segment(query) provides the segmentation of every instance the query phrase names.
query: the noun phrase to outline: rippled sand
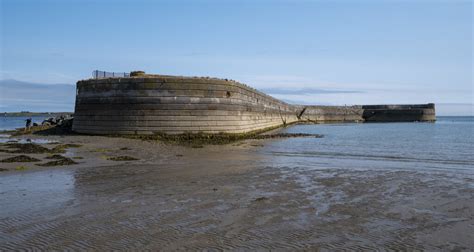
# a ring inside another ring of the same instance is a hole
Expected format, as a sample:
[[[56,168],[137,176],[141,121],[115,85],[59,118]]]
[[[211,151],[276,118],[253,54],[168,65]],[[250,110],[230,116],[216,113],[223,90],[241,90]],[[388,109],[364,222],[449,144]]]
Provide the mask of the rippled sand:
[[[474,177],[472,172],[424,171],[385,169],[332,168],[327,165],[308,165],[297,159],[292,162],[278,163],[267,149],[271,142],[284,140],[247,141],[225,146],[207,146],[197,149],[136,140],[99,137],[70,136],[48,138],[65,143],[84,144],[79,148],[69,150],[66,156],[83,156],[78,165],[55,168],[43,168],[28,164],[26,171],[9,171],[0,173],[0,250],[34,249],[38,250],[129,249],[152,250],[241,249],[245,250],[264,249],[374,249],[381,248],[401,250],[472,250],[474,246]],[[106,158],[117,155],[127,155],[141,159],[137,161],[115,162]],[[9,169],[19,164],[0,164]],[[12,155],[0,152],[1,159]],[[42,155],[30,155],[39,159]]]

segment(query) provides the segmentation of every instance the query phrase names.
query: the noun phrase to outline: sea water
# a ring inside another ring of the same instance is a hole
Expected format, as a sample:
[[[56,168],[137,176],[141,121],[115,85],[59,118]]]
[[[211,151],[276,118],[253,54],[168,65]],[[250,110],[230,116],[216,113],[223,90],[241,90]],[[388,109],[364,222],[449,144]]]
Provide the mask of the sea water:
[[[43,120],[47,119],[48,118],[52,116],[35,116],[29,117],[17,116],[19,117],[11,116],[0,116],[0,131],[3,130],[13,130],[17,128],[20,128],[25,127],[27,118],[31,118],[32,120],[32,124],[35,123],[41,124]]]
[[[359,123],[300,125],[285,128],[282,132],[295,133],[306,133],[323,134],[324,138],[297,138],[285,139],[267,143],[263,151],[275,165],[291,167],[323,168],[351,168],[368,169],[387,168],[415,170],[423,169],[438,170],[447,170],[474,173],[474,117],[438,117],[436,123]]]

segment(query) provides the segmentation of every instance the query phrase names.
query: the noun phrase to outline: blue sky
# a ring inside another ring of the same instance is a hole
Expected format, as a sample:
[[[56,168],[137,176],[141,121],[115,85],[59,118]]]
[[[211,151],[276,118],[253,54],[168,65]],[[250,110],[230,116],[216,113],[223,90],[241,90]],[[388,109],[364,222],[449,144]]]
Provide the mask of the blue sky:
[[[90,77],[92,70],[122,71],[141,70],[151,73],[223,77],[237,80],[266,91],[279,98],[298,103],[329,104],[423,103],[434,102],[450,108],[447,114],[472,113],[473,108],[472,1],[374,1],[328,1],[83,1],[45,1],[1,0],[1,25],[0,78],[40,83],[74,83],[78,80]]]

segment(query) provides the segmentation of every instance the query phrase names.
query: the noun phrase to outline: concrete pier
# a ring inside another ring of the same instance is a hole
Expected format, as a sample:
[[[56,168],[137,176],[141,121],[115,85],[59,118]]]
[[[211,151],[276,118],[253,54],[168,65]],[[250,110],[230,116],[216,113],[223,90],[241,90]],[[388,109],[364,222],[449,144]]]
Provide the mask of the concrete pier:
[[[263,93],[246,85],[231,80],[212,78],[154,75],[143,75],[136,77],[95,79],[78,81],[73,130],[80,133],[99,134],[147,134],[164,133],[169,134],[192,133],[243,133],[270,128],[297,122],[312,122],[316,123],[337,122],[394,121],[434,121],[434,105],[398,105],[394,107],[372,106],[313,106],[291,105]]]
[[[362,106],[363,111],[363,115],[364,121],[369,122],[400,122],[423,121],[436,121],[435,106],[432,102],[428,104],[406,105],[368,105]]]

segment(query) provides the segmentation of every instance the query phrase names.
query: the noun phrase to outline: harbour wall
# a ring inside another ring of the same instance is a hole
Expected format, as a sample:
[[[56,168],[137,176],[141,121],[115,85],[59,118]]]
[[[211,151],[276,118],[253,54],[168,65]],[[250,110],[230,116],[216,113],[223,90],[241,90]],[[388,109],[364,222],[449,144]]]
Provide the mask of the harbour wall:
[[[383,107],[370,107],[366,108],[371,113],[366,113],[364,106],[313,106],[291,105],[263,93],[246,85],[231,80],[211,78],[155,75],[148,75],[137,77],[115,78],[82,80],[77,83],[77,89],[73,130],[80,133],[97,134],[149,134],[164,133],[169,134],[192,133],[243,133],[267,129],[297,122],[326,123],[331,122],[364,122],[367,115],[370,121],[385,119],[393,114],[383,112]],[[397,109],[401,111],[399,117],[409,108]],[[411,112],[409,118],[417,119]],[[420,118],[429,118],[423,114]]]
[[[436,121],[435,108],[435,104],[430,103],[428,104],[404,105],[366,105],[362,106],[363,114],[364,121],[369,122],[401,122],[424,121]]]
[[[315,123],[323,123],[346,122],[364,122],[362,106],[306,106],[303,114],[299,120]]]
[[[210,78],[163,76],[136,78],[115,78],[86,80],[77,82],[77,92],[73,130],[81,133],[104,134],[148,134],[159,133],[176,134],[188,132],[193,133],[201,132],[212,133],[240,133],[258,130],[296,122],[298,113],[297,108],[247,86],[234,81]]]

